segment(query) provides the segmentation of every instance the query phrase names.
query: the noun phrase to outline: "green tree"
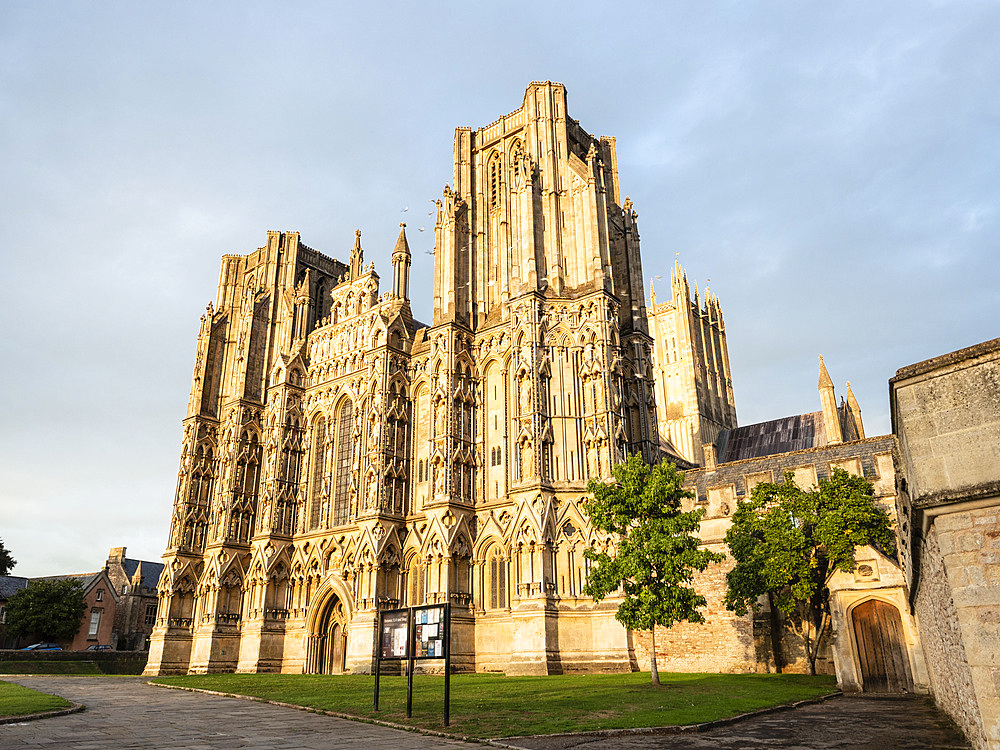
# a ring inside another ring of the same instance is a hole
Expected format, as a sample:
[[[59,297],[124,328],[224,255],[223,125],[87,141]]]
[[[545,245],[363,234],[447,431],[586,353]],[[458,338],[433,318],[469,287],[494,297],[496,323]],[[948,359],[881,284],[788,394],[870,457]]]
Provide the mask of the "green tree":
[[[78,631],[85,611],[84,592],[80,583],[73,579],[34,580],[25,588],[12,595],[6,606],[8,632],[16,636],[38,634],[42,640],[64,642],[72,639]]]
[[[681,500],[693,496],[682,487],[683,476],[671,462],[649,466],[636,454],[613,469],[615,484],[591,480],[587,488],[593,497],[584,503],[584,509],[595,529],[616,534],[614,556],[589,548],[583,555],[594,563],[583,591],[597,601],[621,588],[624,596],[615,618],[631,630],[650,630],[652,635],[651,676],[653,684],[660,685],[655,656],[655,625],[669,627],[676,621],[704,622],[699,610],[707,601],[689,585],[696,570],[703,571],[710,562],[720,562],[725,556],[700,548],[700,540],[695,536],[703,510],[681,511]]]
[[[816,487],[806,491],[796,486],[791,472],[786,472],[783,483],[761,483],[754,488],[748,500],[739,502],[725,539],[736,564],[727,575],[728,590],[725,599],[727,608],[741,615],[758,608],[760,596],[768,596],[771,606],[786,615],[803,637],[810,675],[815,673],[815,662],[830,624],[828,583],[837,571],[850,572],[855,569],[855,552],[858,546],[872,545],[890,553],[894,546],[893,532],[888,514],[874,503],[872,484],[839,468],[834,470],[830,479],[821,479]]]
[[[16,560],[11,555],[4,545],[2,539],[0,539],[0,576],[7,576],[16,564]]]

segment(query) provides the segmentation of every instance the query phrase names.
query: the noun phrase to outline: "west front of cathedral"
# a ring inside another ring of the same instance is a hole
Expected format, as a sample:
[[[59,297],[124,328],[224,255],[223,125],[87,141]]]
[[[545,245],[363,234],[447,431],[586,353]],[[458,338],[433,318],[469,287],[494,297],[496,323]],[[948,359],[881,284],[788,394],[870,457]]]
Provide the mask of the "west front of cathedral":
[[[521,107],[484,128],[455,130],[453,179],[437,203],[434,245],[433,317],[429,325],[413,320],[410,307],[410,250],[401,225],[388,290],[363,255],[359,231],[347,264],[310,249],[295,232],[268,232],[266,245],[247,255],[224,255],[216,301],[202,317],[155,629],[146,673],[264,672],[329,673],[372,671],[378,611],[448,601],[452,606],[452,664],[456,670],[536,674],[647,669],[649,634],[630,633],[615,620],[616,597],[596,603],[582,591],[588,572],[584,549],[613,547],[614,540],[591,529],[582,508],[589,478],[610,479],[612,467],[636,452],[650,463],[667,457],[686,469],[692,507],[703,507],[702,542],[718,550],[734,506],[758,481],[778,481],[788,469],[807,486],[841,466],[873,480],[880,503],[895,508],[891,435],[866,439],[853,392],[838,407],[829,376],[821,364],[821,411],[738,429],[720,303],[707,291],[692,295],[682,268],[674,266],[670,301],[646,303],[635,210],[620,190],[614,138],[590,136],[566,111],[566,89],[556,82],[531,83]],[[721,671],[792,669],[802,661],[793,633],[767,614],[738,618],[721,607],[727,562],[702,574],[695,585],[709,598],[705,625],[679,624],[657,642],[660,668]],[[850,632],[853,607],[875,598],[896,613],[910,688],[927,682],[898,564],[877,551],[864,552],[865,572],[830,584],[841,634]],[[866,679],[855,638],[833,638],[825,663],[848,686]]]

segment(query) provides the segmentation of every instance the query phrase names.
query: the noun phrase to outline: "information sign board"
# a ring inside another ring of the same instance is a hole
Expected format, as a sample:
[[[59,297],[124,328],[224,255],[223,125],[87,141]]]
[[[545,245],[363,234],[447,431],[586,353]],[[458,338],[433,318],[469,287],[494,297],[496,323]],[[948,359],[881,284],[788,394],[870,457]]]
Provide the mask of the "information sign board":
[[[417,659],[440,659],[445,658],[446,628],[445,605],[414,607],[415,639],[413,657]]]
[[[381,613],[380,659],[406,659],[409,655],[407,647],[410,616],[410,609],[387,610]]]

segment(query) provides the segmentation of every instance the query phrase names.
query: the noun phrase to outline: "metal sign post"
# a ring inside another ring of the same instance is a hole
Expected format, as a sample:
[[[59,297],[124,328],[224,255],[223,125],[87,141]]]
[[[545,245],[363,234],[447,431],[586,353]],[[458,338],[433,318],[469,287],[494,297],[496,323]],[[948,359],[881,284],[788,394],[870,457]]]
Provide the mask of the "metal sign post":
[[[375,683],[374,710],[379,711],[379,693],[381,666],[382,660],[399,660],[406,659],[409,655],[411,612],[410,608],[404,609],[386,610],[379,613],[378,622],[378,636],[376,644],[375,665]]]
[[[444,726],[450,726],[451,616],[451,603],[382,611],[378,618],[378,638],[376,646],[374,710],[379,711],[379,693],[381,666],[383,660],[405,661],[407,665],[407,684],[406,717],[412,718],[412,698],[415,661],[419,659],[443,659],[445,664],[444,709]]]

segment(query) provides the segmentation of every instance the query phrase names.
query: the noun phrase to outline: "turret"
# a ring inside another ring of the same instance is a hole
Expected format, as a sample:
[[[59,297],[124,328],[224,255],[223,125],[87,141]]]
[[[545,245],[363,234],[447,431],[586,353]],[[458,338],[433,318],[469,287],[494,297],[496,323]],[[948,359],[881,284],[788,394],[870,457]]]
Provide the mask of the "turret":
[[[820,394],[824,424],[826,429],[827,444],[839,444],[843,441],[833,382],[825,366],[822,355],[820,355],[820,367],[818,387]]]
[[[401,222],[399,236],[391,258],[393,271],[392,292],[393,296],[399,299],[408,300],[408,290],[409,268],[411,261],[411,253],[405,235],[405,228],[406,224]]]

